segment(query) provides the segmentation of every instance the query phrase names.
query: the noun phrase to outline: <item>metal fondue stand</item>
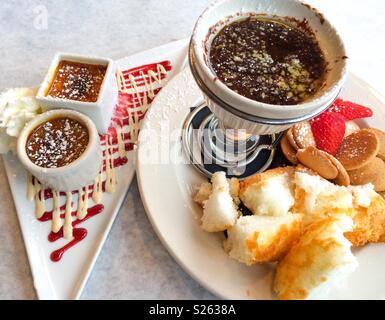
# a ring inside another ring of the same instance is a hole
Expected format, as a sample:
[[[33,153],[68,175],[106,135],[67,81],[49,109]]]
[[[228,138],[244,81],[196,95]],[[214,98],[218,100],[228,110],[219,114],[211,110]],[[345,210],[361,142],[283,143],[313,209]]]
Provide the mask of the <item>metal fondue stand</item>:
[[[212,174],[217,171],[225,171],[227,176],[242,179],[268,169],[272,163],[276,153],[276,149],[284,132],[261,136],[249,134],[243,130],[226,128],[222,121],[213,114],[208,107],[203,98],[197,105],[193,106],[184,123],[183,128],[182,141],[185,152],[191,163],[196,169],[210,179]],[[219,106],[235,116],[249,121],[254,123],[273,126],[285,124],[294,124],[312,119],[325,110],[330,106],[332,102],[325,105],[313,112],[300,117],[289,119],[274,119],[264,118],[245,113],[231,106],[214,94],[201,79],[195,67],[195,59],[192,47],[192,43],[190,42],[188,57],[191,72],[196,83],[205,96]]]

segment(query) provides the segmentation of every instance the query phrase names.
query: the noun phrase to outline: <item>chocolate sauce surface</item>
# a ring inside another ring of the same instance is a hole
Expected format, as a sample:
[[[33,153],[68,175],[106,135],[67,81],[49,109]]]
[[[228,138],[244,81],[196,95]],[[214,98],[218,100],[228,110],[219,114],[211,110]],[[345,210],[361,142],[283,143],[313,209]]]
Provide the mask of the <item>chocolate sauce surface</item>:
[[[209,59],[211,67],[219,79],[231,89],[241,95],[250,99],[265,103],[277,105],[292,105],[300,103],[312,97],[323,84],[327,65],[323,54],[314,35],[306,32],[284,21],[253,16],[245,19],[236,21],[225,26],[213,39],[209,52]]]
[[[82,124],[76,120],[65,117],[51,119],[41,124],[34,129],[29,136],[26,143],[26,151],[27,155],[32,162],[40,167],[49,168],[55,168],[67,165],[79,158],[86,148],[89,141],[89,134],[87,128]]]

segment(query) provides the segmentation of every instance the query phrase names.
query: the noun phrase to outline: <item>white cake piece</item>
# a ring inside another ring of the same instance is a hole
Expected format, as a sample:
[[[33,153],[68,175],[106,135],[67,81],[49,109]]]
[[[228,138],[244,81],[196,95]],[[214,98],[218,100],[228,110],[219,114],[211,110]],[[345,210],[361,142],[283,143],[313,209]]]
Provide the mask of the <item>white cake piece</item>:
[[[203,207],[204,203],[204,202],[208,200],[212,192],[212,186],[210,182],[204,182],[197,188],[198,190],[193,199],[194,201]],[[232,195],[233,200],[236,205],[239,205],[240,201],[239,196],[239,180],[236,178],[230,178],[232,179],[228,179],[230,191],[231,197]]]
[[[367,208],[371,205],[373,199],[374,199],[379,196],[375,191],[374,188],[373,184],[369,183],[369,184],[354,186],[349,186],[348,189],[352,192],[353,196],[353,201],[355,206],[359,206]]]
[[[208,200],[212,192],[212,186],[210,182],[203,182],[199,187],[193,199],[194,201],[203,207],[204,203]]]
[[[325,218],[325,216],[353,208],[353,196],[349,189],[346,187],[336,185],[324,179],[319,176],[297,171],[295,174],[296,196],[296,212],[304,214],[304,218],[305,224],[313,223],[316,219]]]
[[[267,171],[245,180],[240,192],[240,197],[246,207],[251,210],[253,214],[260,215],[278,216],[287,215],[294,203],[294,189],[292,181],[293,169],[292,167],[287,167],[285,168],[279,168]]]
[[[353,222],[351,218],[345,215],[340,215],[336,217],[331,217],[321,220],[309,225],[305,230],[299,241],[292,247],[288,253],[278,264],[276,272],[274,287],[279,299],[312,299],[324,297],[332,286],[348,275],[357,268],[358,263],[351,251],[351,244],[344,236],[344,232],[351,230],[353,226]]]
[[[234,178],[229,179],[230,193],[236,205],[239,205],[240,203],[239,194],[240,184],[238,179],[233,177]]]
[[[204,202],[203,215],[201,219],[202,223],[201,227],[206,231],[211,232],[216,232],[223,231],[234,225],[238,216],[238,212],[231,196],[229,183],[224,172],[218,172],[213,174],[211,182],[212,182],[212,192],[207,201]]]
[[[289,214],[282,216],[260,216],[256,215],[250,216],[243,216],[239,218],[234,226],[227,230],[228,237],[224,244],[224,248],[232,258],[249,265],[261,262],[271,262],[276,261],[286,253],[290,247],[298,238],[301,232],[302,226],[302,219],[301,215],[295,214]]]

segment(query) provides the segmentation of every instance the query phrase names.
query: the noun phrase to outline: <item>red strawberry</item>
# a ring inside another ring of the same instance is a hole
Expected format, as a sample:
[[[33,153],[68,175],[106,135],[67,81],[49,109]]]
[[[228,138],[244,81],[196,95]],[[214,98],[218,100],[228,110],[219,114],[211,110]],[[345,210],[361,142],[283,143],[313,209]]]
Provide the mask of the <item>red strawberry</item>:
[[[373,114],[372,110],[369,108],[349,101],[345,101],[341,99],[337,99],[333,104],[328,110],[328,112],[333,112],[338,113],[344,116],[344,117],[347,121],[362,118],[371,117]]]
[[[332,112],[324,112],[315,118],[310,122],[313,135],[318,149],[325,151],[334,156],[338,151],[344,137],[346,127],[345,122],[345,118],[341,114]]]

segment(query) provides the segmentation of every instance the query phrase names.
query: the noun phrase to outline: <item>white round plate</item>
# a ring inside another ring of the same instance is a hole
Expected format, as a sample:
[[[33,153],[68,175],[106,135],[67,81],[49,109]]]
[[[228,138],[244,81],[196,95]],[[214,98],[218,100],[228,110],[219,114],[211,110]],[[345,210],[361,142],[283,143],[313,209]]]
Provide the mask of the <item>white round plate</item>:
[[[192,78],[190,71],[187,67],[183,72],[174,77],[162,91],[158,94],[146,116],[139,138],[137,165],[137,176],[143,203],[154,229],[165,246],[178,263],[196,280],[219,297],[227,299],[273,299],[272,286],[275,265],[259,265],[248,267],[228,257],[221,246],[224,239],[223,233],[206,233],[199,227],[199,219],[203,210],[191,200],[195,187],[207,179],[194,169],[183,155],[181,140],[181,128],[190,108],[198,103],[202,97]],[[372,244],[360,249],[353,249],[360,265],[356,271],[330,291],[328,296],[319,298],[338,299],[385,299],[385,244]],[[351,100],[372,108],[374,116],[367,121],[361,121],[361,126],[372,126],[385,130],[385,99],[364,82],[350,73],[341,95],[342,98]],[[172,131],[171,142],[167,138]]]

